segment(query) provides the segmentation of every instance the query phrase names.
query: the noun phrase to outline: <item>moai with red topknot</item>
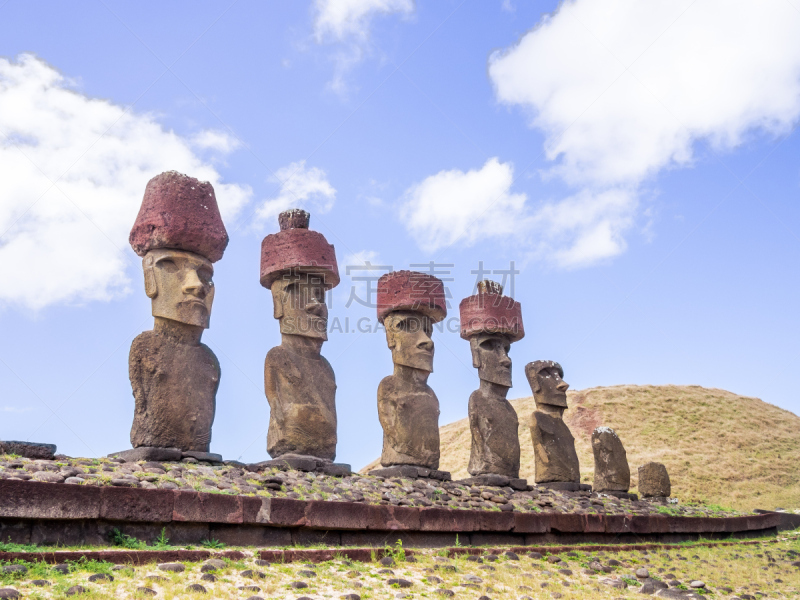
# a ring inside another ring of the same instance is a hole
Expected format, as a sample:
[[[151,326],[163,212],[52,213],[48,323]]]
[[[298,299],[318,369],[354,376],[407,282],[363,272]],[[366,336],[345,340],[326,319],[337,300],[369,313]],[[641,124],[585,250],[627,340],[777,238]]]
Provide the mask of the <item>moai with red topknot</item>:
[[[274,459],[261,465],[310,471],[323,470],[331,474],[345,474],[350,472],[349,465],[333,465],[337,446],[336,382],[332,367],[321,354],[322,345],[327,339],[327,307],[324,294],[340,282],[334,247],[319,233],[309,229],[310,214],[300,209],[292,209],[279,214],[280,232],[266,236],[262,242],[260,283],[272,293],[275,318],[279,320],[282,343],[268,352],[265,362],[265,391],[270,407],[270,421],[267,439],[267,450]]]
[[[426,477],[448,481],[451,474],[438,470],[440,455],[438,420],[440,411],[437,397],[426,381],[433,370],[434,344],[432,339],[433,325],[446,317],[446,303],[443,282],[432,275],[410,271],[397,271],[381,276],[377,286],[377,318],[384,326],[394,365],[394,373],[383,379],[378,387],[378,414],[384,433],[381,463],[384,468],[373,470],[370,474],[388,477],[394,476],[411,478]]]
[[[178,460],[189,455],[200,460],[221,461],[221,456],[209,453],[220,375],[219,363],[213,352],[201,342],[202,331],[208,328],[214,295],[213,263],[222,258],[228,239],[211,184],[170,170],[148,181],[141,207],[129,238],[132,248],[143,260],[145,291],[152,302],[153,330],[144,332],[133,340],[129,357],[129,373],[135,400],[134,419],[130,438],[134,449],[116,454],[128,460]]]
[[[511,360],[509,354],[511,344],[523,338],[524,334],[520,303],[502,294],[502,285],[486,279],[478,284],[478,293],[463,300],[460,304],[460,333],[462,338],[470,342],[473,366],[477,368],[481,386],[470,395],[468,409],[472,441],[468,471],[473,476],[464,482],[474,485],[510,486],[519,490],[527,490],[527,481],[519,478],[520,461],[519,424],[515,408],[505,399],[512,384]]]

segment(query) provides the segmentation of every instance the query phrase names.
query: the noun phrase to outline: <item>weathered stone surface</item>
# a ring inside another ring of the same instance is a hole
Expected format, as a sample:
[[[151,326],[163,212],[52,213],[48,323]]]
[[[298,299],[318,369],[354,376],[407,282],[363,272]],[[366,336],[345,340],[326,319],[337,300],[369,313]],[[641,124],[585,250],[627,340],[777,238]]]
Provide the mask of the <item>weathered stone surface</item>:
[[[663,464],[654,462],[650,462],[643,465],[638,468],[638,488],[639,494],[643,497],[669,497],[671,493],[671,484],[667,470]]]
[[[535,483],[550,482],[571,482],[578,483],[580,479],[579,461],[574,444],[574,439],[569,429],[562,419],[542,411],[535,410],[531,419],[531,433],[535,457]]]
[[[511,478],[518,478],[520,465],[519,424],[516,412],[506,397],[509,388],[481,379],[481,387],[469,396],[468,410],[471,434],[471,451],[467,472],[474,476],[492,474],[502,475]]]
[[[381,464],[385,467],[397,465],[410,465],[436,469],[439,465],[440,451],[438,421],[440,412],[438,399],[433,391],[426,383],[429,372],[396,364],[394,374],[383,379],[378,387],[378,408],[379,418],[384,432]]]
[[[208,452],[216,405],[216,394],[220,379],[220,368],[217,358],[209,348],[200,342],[200,331],[187,331],[177,322],[157,319],[155,330],[142,333],[133,340],[129,360],[130,377],[136,402],[131,437],[133,447],[149,447],[178,448],[183,451]],[[166,460],[149,457],[152,460]]]
[[[327,307],[325,303],[325,293],[340,282],[334,249],[321,234],[308,230],[309,215],[304,210],[292,209],[279,215],[280,232],[266,236],[262,242],[261,283],[272,291],[275,318],[279,320],[282,339],[281,345],[270,350],[265,361],[265,391],[271,410],[266,450],[276,459],[288,454],[306,455],[330,461],[335,458],[337,439],[337,420],[335,402],[336,383],[333,370],[321,353],[322,344],[327,340]]]
[[[151,250],[159,248],[169,248],[201,254],[213,263],[221,258],[228,243],[228,236],[220,215],[212,185],[174,171],[167,171],[153,178],[148,182],[140,210],[128,240],[137,254],[144,256]]]
[[[39,459],[50,460],[54,458],[57,448],[55,444],[38,443],[9,440],[10,441],[0,441],[0,454],[13,454],[34,460]]]
[[[265,391],[271,407],[267,444],[267,450],[271,456],[278,458],[288,453],[308,455],[331,460],[335,459],[337,439],[337,419],[335,403],[336,384],[333,369],[325,358],[318,351],[310,356],[305,356],[295,352],[285,343],[268,351],[265,363]]]
[[[594,483],[593,488],[595,492],[619,491],[626,492],[630,489],[630,471],[627,459],[627,455],[622,443],[615,431],[607,427],[599,427],[594,430],[591,440],[594,458]]]
[[[393,353],[394,373],[382,380],[378,388],[378,412],[384,435],[381,462],[382,466],[408,465],[432,469],[438,469],[440,455],[438,421],[440,411],[437,397],[426,381],[433,368],[434,344],[432,338],[433,324],[447,316],[443,283],[435,277],[418,272],[400,271],[383,275],[378,282],[378,319],[385,325],[387,344]]]

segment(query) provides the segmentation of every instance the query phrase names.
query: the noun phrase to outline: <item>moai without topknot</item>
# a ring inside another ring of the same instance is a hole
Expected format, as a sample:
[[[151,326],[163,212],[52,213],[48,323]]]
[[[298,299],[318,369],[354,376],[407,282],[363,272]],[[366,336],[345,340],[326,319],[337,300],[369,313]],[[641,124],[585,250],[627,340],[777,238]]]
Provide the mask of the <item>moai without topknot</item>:
[[[502,285],[486,279],[478,284],[478,293],[463,300],[460,304],[460,336],[470,342],[473,366],[478,369],[481,386],[470,395],[468,409],[472,441],[468,470],[472,477],[464,482],[476,485],[510,486],[521,491],[527,489],[527,481],[519,478],[520,461],[519,426],[516,411],[506,398],[512,383],[511,361],[509,354],[511,344],[523,338],[524,334],[520,303],[502,295]]]
[[[445,318],[447,313],[443,282],[434,276],[414,271],[397,271],[381,276],[377,286],[377,318],[385,327],[388,347],[391,349],[395,372],[382,380],[378,389],[378,414],[384,433],[381,463],[384,468],[371,471],[372,475],[405,477],[409,478],[426,477],[443,480],[451,479],[448,472],[438,470],[440,455],[438,420],[439,414],[439,402],[434,392],[427,384],[428,377],[433,370],[434,344],[432,339],[433,325]]]
[[[625,449],[619,437],[614,430],[608,427],[598,427],[593,431],[591,439],[594,461],[594,470],[593,491],[604,493],[618,497],[636,500],[636,495],[628,493],[630,486],[630,470]]]
[[[143,260],[145,291],[152,301],[153,330],[144,332],[133,340],[129,357],[129,372],[135,400],[135,414],[130,438],[134,449],[117,454],[129,460],[178,460],[189,455],[200,460],[221,461],[221,456],[209,453],[220,375],[219,363],[213,352],[201,342],[203,330],[208,328],[215,290],[213,282],[213,263],[222,258],[228,239],[211,184],[170,170],[148,181],[141,207],[129,238],[132,248]]]
[[[268,352],[265,361],[265,391],[270,407],[270,420],[267,439],[267,450],[274,460],[266,461],[263,465],[312,471],[323,470],[332,474],[350,473],[349,465],[334,465],[337,444],[336,383],[332,367],[321,354],[322,345],[327,339],[328,310],[325,301],[325,293],[340,283],[340,278],[334,248],[321,233],[309,229],[310,214],[300,209],[292,209],[279,214],[280,232],[266,236],[262,241],[260,283],[272,293],[275,319],[280,323],[281,344]]]
[[[546,360],[527,363],[525,371],[534,396],[536,408],[532,415],[530,427],[535,459],[535,480],[536,484],[555,489],[576,491],[580,489],[591,489],[591,486],[580,484],[580,468],[572,434],[563,419],[563,413],[567,407],[566,392],[569,386],[563,379],[563,369],[557,362]]]

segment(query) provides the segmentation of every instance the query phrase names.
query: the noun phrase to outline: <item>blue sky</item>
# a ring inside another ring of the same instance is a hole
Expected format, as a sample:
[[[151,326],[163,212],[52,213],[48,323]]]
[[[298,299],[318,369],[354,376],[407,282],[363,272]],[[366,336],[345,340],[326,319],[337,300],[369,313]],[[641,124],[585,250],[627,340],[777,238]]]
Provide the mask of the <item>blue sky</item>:
[[[270,294],[257,283],[260,239],[277,230],[276,212],[297,204],[312,212],[311,224],[335,245],[343,280],[331,297],[330,320],[352,331],[333,329],[322,351],[334,367],[338,381],[339,459],[359,468],[380,454],[382,435],[376,408],[376,385],[393,368],[383,332],[353,332],[359,317],[375,318],[373,309],[350,302],[351,288],[363,299],[363,285],[346,274],[346,266],[387,265],[397,269],[434,261],[453,295],[449,319],[476,285],[475,269],[516,270],[513,295],[522,303],[526,337],[511,348],[514,382],[509,398],[530,396],[523,365],[534,359],[557,359],[573,389],[616,384],[695,384],[751,395],[798,413],[800,210],[797,199],[800,182],[800,7],[795,1],[735,2],[653,2],[575,0],[571,2],[358,0],[299,2],[86,3],[76,10],[62,2],[0,2],[0,229],[0,439],[46,440],[70,455],[99,455],[126,448],[134,408],[126,366],[130,341],[153,324],[138,259],[126,241],[148,179],[172,168],[213,182],[231,240],[225,255],[215,266],[217,291],[210,328],[202,338],[216,353],[223,369],[211,449],[231,459],[264,460],[269,410],[263,391],[263,356],[280,340]],[[435,371],[429,381],[441,401],[441,425],[466,416],[468,394],[479,385],[467,342],[446,330],[436,333]]]

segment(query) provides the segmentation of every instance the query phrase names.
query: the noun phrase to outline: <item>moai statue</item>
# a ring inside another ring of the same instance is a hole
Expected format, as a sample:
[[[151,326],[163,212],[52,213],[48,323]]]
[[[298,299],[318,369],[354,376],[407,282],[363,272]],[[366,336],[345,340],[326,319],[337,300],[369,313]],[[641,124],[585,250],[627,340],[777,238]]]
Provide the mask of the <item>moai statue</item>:
[[[668,498],[671,494],[671,482],[666,468],[663,464],[654,462],[648,462],[638,468],[638,490],[642,497],[647,498]]]
[[[557,362],[546,360],[527,363],[525,372],[533,393],[536,407],[532,415],[530,426],[535,458],[535,482],[556,489],[575,491],[591,487],[579,484],[580,478],[579,461],[575,449],[573,436],[563,419],[563,412],[567,408],[566,393],[569,386],[563,379],[563,369]]]
[[[143,260],[145,291],[152,302],[153,330],[144,332],[133,340],[129,357],[129,372],[135,400],[135,414],[130,438],[134,449],[118,454],[130,460],[178,460],[187,455],[203,460],[220,461],[220,456],[209,452],[221,368],[214,353],[200,341],[203,330],[208,328],[215,291],[213,280],[213,263],[222,258],[228,239],[211,184],[170,170],[148,181],[141,207],[129,238],[132,248]]]
[[[599,427],[594,430],[591,440],[594,459],[594,476],[593,491],[630,499],[631,495],[627,493],[630,487],[630,471],[627,459],[627,455],[621,440],[613,429],[606,427]]]
[[[281,344],[268,351],[265,362],[265,391],[270,407],[270,420],[267,439],[267,450],[274,460],[264,464],[310,471],[331,467],[336,454],[337,434],[337,419],[335,403],[336,383],[332,367],[321,354],[322,345],[327,339],[327,323],[328,311],[325,301],[325,293],[340,283],[340,278],[334,248],[321,233],[309,229],[310,214],[298,208],[282,212],[278,217],[280,232],[266,236],[262,242],[260,284],[271,290],[275,317],[280,323]],[[349,466],[340,465],[348,473]]]
[[[449,480],[451,474],[438,470],[440,455],[438,420],[440,411],[437,396],[427,384],[428,375],[433,371],[434,344],[432,338],[433,324],[446,318],[446,304],[443,282],[432,275],[410,271],[397,271],[381,276],[377,286],[377,318],[385,327],[387,342],[392,354],[395,372],[382,380],[378,389],[378,414],[384,433],[381,463],[385,468],[373,470],[370,474],[413,478],[422,477]]]
[[[512,382],[511,360],[509,356],[510,345],[524,337],[520,303],[502,295],[503,289],[498,283],[486,280],[478,284],[478,293],[463,300],[460,304],[460,336],[470,342],[473,366],[478,369],[481,386],[470,395],[468,409],[472,442],[468,471],[473,477],[465,481],[471,484],[505,486],[511,484],[518,489],[527,489],[527,481],[519,479],[520,450],[517,413],[506,397]]]

